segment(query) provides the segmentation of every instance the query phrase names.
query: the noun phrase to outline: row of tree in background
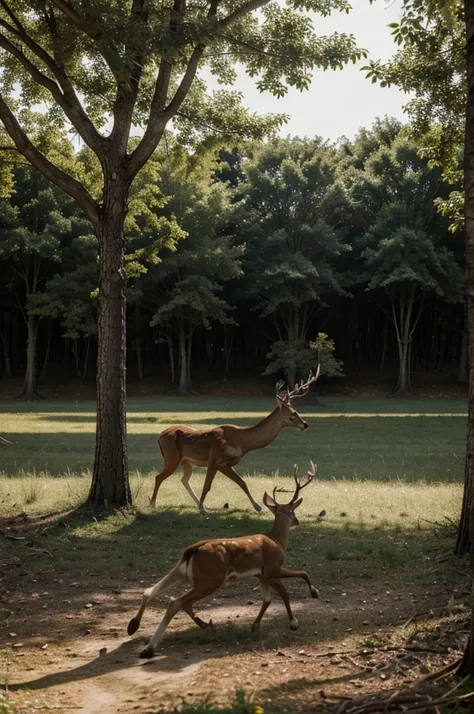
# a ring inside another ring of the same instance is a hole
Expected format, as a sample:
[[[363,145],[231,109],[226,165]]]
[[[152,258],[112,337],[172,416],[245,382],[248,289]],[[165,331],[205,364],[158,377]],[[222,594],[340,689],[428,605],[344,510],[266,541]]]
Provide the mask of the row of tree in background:
[[[160,366],[168,371],[180,394],[192,392],[192,370],[198,367],[228,371],[244,368],[249,375],[272,374],[285,377],[290,385],[323,357],[323,374],[339,375],[344,367],[367,363],[380,370],[397,360],[399,367],[398,390],[403,394],[410,389],[410,366],[430,367],[463,362],[463,249],[460,234],[451,231],[449,219],[437,210],[436,200],[447,201],[452,190],[438,168],[430,166],[405,128],[394,120],[384,119],[358,134],[355,140],[329,144],[321,139],[278,139],[228,150],[188,153],[174,144],[171,135],[133,185],[126,226],[129,371],[140,379]],[[0,202],[0,302],[3,373],[9,376],[20,367],[25,370],[24,398],[32,399],[37,394],[37,379],[55,364],[68,364],[81,380],[95,366],[98,265],[97,240],[73,201],[30,168],[18,165],[14,173],[14,190]],[[88,148],[79,154],[86,174],[89,169]]]

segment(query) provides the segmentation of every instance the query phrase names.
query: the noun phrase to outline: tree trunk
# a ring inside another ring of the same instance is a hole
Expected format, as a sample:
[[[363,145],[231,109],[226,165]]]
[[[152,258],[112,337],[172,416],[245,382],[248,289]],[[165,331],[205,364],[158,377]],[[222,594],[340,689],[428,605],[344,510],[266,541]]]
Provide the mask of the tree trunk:
[[[188,396],[189,392],[187,379],[188,371],[186,336],[184,322],[181,322],[179,330],[179,346],[180,368],[180,379],[177,394],[183,396]]]
[[[471,564],[471,579],[474,571],[474,548],[472,548],[472,534],[474,530],[474,491],[473,487],[474,475],[474,3],[470,0],[465,0],[464,6],[466,27],[467,87],[464,175],[465,203],[464,207],[465,227],[465,251],[467,302],[469,373],[469,388],[467,444],[465,467],[465,484],[461,518],[455,552],[460,553],[470,552]],[[470,635],[459,671],[461,675],[474,674],[474,599],[471,594],[471,622]]]
[[[83,384],[87,373],[89,355],[90,347],[91,337],[92,336],[88,335],[87,340],[87,344],[86,351],[84,359],[83,369],[81,379],[81,384]]]
[[[75,337],[73,340],[73,345],[72,350],[74,357],[76,372],[77,376],[81,378],[81,371],[79,361],[79,356],[77,339]]]
[[[27,321],[27,363],[23,388],[21,393],[18,398],[27,401],[37,400],[39,397],[37,390],[36,367],[36,349],[37,327],[34,315],[28,314]]]
[[[122,506],[132,503],[128,474],[126,431],[126,313],[124,251],[124,221],[126,210],[126,189],[119,186],[119,179],[105,183],[103,208],[100,222],[95,227],[99,245],[99,287],[97,321],[98,335],[97,380],[97,409],[96,444],[92,483],[89,495],[89,501],[100,504],[116,504]],[[111,183],[112,189],[107,190]]]
[[[46,350],[44,358],[43,365],[41,372],[41,378],[45,377],[49,362],[51,348],[52,334],[52,319],[48,320],[47,337],[47,343]]]
[[[459,367],[458,380],[460,383],[467,384],[469,380],[469,376],[468,345],[468,326],[467,315],[464,320],[463,329],[461,351]]]
[[[137,374],[139,382],[144,380],[144,375],[142,345],[140,329],[139,320],[139,308],[137,304],[134,311],[135,315],[135,345],[137,361]]]
[[[11,357],[11,313],[9,309],[4,315],[8,315],[8,319],[4,321],[5,323],[2,332],[2,341],[4,356],[4,373],[7,378],[12,378]]]
[[[408,385],[408,346],[407,342],[403,341],[402,342],[399,349],[400,358],[399,371],[399,376],[397,392],[402,396],[406,396],[409,390]]]
[[[383,335],[382,342],[381,355],[379,365],[379,371],[382,372],[385,362],[386,355],[388,342],[388,320],[385,314],[384,316],[384,320]]]
[[[193,394],[194,392],[192,385],[191,374],[191,367],[192,349],[193,335],[193,331],[190,327],[190,330],[188,336],[187,354],[186,371],[188,393]]]
[[[170,332],[168,338],[169,356],[170,362],[171,380],[174,385],[175,382],[175,367],[174,356],[173,343],[171,334]]]
[[[402,284],[400,290],[400,300],[399,315],[398,320],[392,297],[392,309],[397,338],[399,357],[399,374],[397,387],[395,394],[405,397],[411,393],[410,365],[411,349],[410,345],[413,332],[416,326],[416,320],[412,329],[412,316],[415,293],[413,288],[408,288],[408,296],[406,286]]]

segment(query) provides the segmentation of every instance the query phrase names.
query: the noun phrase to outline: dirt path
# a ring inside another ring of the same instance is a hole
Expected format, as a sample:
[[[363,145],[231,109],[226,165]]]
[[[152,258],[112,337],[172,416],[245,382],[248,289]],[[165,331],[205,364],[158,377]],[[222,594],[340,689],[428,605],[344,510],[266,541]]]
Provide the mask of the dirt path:
[[[303,597],[296,587],[291,599],[301,628],[291,633],[283,606],[274,601],[258,635],[249,635],[249,627],[259,607],[258,594],[241,588],[227,588],[199,609],[217,624],[212,630],[199,631],[182,612],[173,621],[154,660],[141,660],[137,657],[160,618],[164,601],[146,613],[140,630],[132,639],[126,635],[126,624],[137,608],[142,588],[137,585],[118,593],[90,582],[54,583],[50,591],[17,593],[3,599],[2,607],[15,611],[0,627],[1,646],[8,655],[1,660],[12,700],[20,714],[50,709],[83,714],[117,714],[168,711],[181,705],[183,699],[196,703],[210,697],[215,704],[227,704],[239,689],[255,695],[257,701],[265,706],[298,709],[303,703],[319,705],[364,692],[402,687],[453,658],[463,644],[459,634],[464,624],[454,617],[450,626],[452,631],[439,643],[440,618],[440,602],[446,602],[450,593],[434,595],[421,589],[375,592],[368,585],[359,585],[347,594],[337,587],[327,589],[321,601]],[[405,628],[403,642],[398,625],[421,611],[426,628],[423,632]],[[436,636],[436,648],[430,642],[430,636]]]

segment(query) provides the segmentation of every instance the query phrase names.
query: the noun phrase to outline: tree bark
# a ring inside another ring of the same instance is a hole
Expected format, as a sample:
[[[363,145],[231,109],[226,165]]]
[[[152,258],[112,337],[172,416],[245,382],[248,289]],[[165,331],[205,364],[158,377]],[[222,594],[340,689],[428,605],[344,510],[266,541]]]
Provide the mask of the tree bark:
[[[51,350],[52,332],[52,320],[50,319],[48,320],[47,335],[47,342],[46,349],[41,372],[41,378],[45,377],[49,363],[50,354]]]
[[[186,371],[187,387],[189,395],[195,393],[192,386],[191,371],[192,346],[193,338],[193,333],[194,331],[191,327],[188,334],[187,354]]]
[[[139,308],[137,304],[134,311],[135,315],[135,344],[137,363],[137,376],[139,381],[143,381],[144,377],[143,359],[142,344],[140,327],[139,320]]]
[[[418,319],[416,319],[412,328],[413,307],[415,295],[413,287],[408,288],[408,295],[406,286],[402,284],[400,289],[399,306],[399,316],[397,319],[393,295],[391,299],[393,319],[395,325],[399,357],[399,373],[398,382],[395,394],[404,397],[411,394],[411,378],[410,374],[411,354],[411,341]]]
[[[129,484],[126,436],[126,314],[124,248],[124,223],[126,208],[127,188],[120,185],[114,173],[111,180],[105,182],[103,210],[100,219],[95,227],[99,245],[99,288],[97,322],[98,334],[96,447],[92,482],[88,501],[99,504],[114,504],[122,506],[131,504],[131,493]]]
[[[169,331],[168,340],[169,356],[170,362],[171,380],[174,385],[175,382],[175,368],[174,355],[173,342],[171,334]]]
[[[4,320],[4,325],[2,331],[2,343],[4,355],[4,373],[7,378],[12,378],[11,357],[11,313],[9,309],[4,315],[8,315],[8,319]]]
[[[465,224],[465,256],[467,299],[469,372],[469,389],[467,443],[465,467],[465,484],[461,517],[455,552],[460,553],[470,552],[472,580],[474,570],[474,548],[472,548],[472,535],[474,531],[474,491],[473,487],[474,475],[474,1],[465,0],[464,6],[466,27],[467,89],[465,144],[464,161],[464,178],[465,200],[464,210]],[[474,599],[471,594],[471,622],[470,635],[459,671],[461,675],[474,674]]]
[[[180,368],[180,379],[177,394],[181,396],[188,396],[189,392],[187,379],[188,373],[187,351],[186,338],[186,334],[184,322],[181,322],[179,329],[179,346]]]
[[[87,373],[88,364],[90,347],[91,337],[89,334],[87,338],[87,343],[85,355],[84,359],[83,368],[81,379],[81,384],[83,384]]]
[[[37,390],[36,359],[36,349],[37,327],[34,315],[28,314],[27,321],[27,362],[24,383],[22,391],[18,398],[27,401],[33,401],[39,398]]]
[[[469,371],[468,348],[468,326],[467,315],[464,319],[460,360],[459,367],[458,380],[460,383],[467,384],[469,380]]]
[[[81,377],[81,371],[79,362],[79,358],[78,343],[77,338],[73,338],[73,345],[72,350],[74,357],[76,373],[77,377]]]

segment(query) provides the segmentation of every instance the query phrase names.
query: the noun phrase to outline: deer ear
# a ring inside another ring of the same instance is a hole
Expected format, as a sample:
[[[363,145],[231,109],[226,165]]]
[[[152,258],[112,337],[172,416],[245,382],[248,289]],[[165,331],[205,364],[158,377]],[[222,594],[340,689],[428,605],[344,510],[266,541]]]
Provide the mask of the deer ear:
[[[263,498],[263,502],[268,509],[272,512],[275,513],[277,506],[277,505],[273,498],[266,492],[265,491]]]
[[[297,500],[297,501],[292,504],[293,510],[294,510],[300,506],[303,500],[302,498],[301,498]]]

